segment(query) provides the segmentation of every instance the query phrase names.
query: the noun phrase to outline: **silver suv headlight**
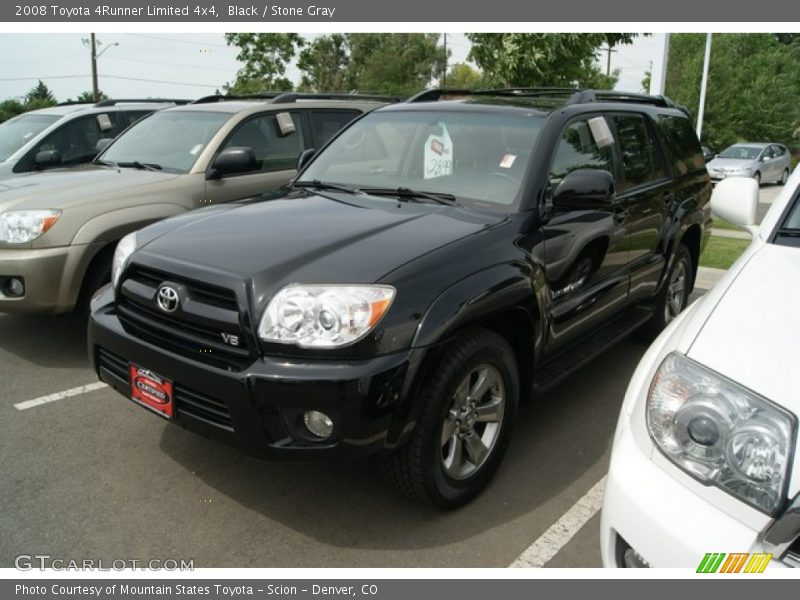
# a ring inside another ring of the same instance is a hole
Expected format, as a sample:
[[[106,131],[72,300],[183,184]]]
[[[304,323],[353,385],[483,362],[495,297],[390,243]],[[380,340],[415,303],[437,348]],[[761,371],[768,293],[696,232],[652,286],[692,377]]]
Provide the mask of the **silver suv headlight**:
[[[42,235],[52,227],[61,215],[61,211],[53,209],[42,209],[38,210],[12,210],[0,214],[0,240],[9,243],[26,243],[34,240]]]
[[[261,319],[258,332],[260,339],[266,342],[289,344],[304,348],[335,348],[354,343],[369,333],[387,311],[395,295],[395,290],[392,286],[374,285],[308,285],[292,284],[281,289],[271,300]]]
[[[758,395],[678,353],[671,353],[661,364],[652,382],[647,399],[647,422],[650,435],[659,449],[675,464],[706,485],[715,485],[762,511],[772,515],[784,500],[795,435],[796,420],[793,415]]]
[[[130,257],[137,247],[137,242],[136,233],[134,232],[125,236],[118,242],[112,262],[112,271],[111,276],[113,289],[116,290],[118,285],[121,274],[127,265],[128,261]]]

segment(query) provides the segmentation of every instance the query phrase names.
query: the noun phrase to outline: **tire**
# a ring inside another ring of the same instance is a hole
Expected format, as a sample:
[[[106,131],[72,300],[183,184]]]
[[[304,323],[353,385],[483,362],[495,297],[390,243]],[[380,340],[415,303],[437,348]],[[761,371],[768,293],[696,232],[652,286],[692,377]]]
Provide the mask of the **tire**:
[[[686,307],[690,291],[690,285],[694,271],[694,267],[691,254],[687,247],[681,243],[677,248],[673,262],[665,282],[655,299],[653,303],[654,312],[650,320],[640,328],[638,333],[640,338],[646,341],[651,341]]]
[[[779,179],[779,185],[784,186],[787,182],[790,174],[788,168],[783,171],[780,181]]]
[[[760,172],[756,172],[753,177],[760,188],[761,184],[761,180],[762,182],[761,174]]]
[[[111,280],[111,263],[114,247],[112,246],[110,252],[105,249],[98,254],[91,263],[84,277],[80,293],[77,301],[74,312],[77,317],[82,320],[87,321],[90,313],[90,306],[91,300],[96,291]]]
[[[519,375],[514,353],[507,341],[496,333],[483,329],[473,329],[456,338],[445,350],[444,357],[424,384],[416,400],[421,403],[421,411],[409,441],[385,457],[384,468],[388,479],[408,496],[440,508],[453,509],[466,503],[482,491],[497,470],[510,441],[519,397]],[[468,411],[460,410],[462,401],[466,404],[473,401]],[[481,420],[474,422],[477,415],[483,415]]]

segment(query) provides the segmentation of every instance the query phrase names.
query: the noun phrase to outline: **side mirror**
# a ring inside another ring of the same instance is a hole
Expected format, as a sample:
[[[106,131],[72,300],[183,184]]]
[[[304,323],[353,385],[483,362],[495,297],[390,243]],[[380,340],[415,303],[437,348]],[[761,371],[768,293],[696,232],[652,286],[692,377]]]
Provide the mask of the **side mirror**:
[[[745,228],[754,227],[756,223],[759,193],[759,186],[755,179],[742,177],[729,177],[721,181],[715,186],[711,198],[711,210],[715,215],[736,225]]]
[[[207,179],[214,179],[222,177],[226,175],[241,173],[251,171],[256,169],[256,161],[254,151],[251,147],[231,147],[224,150],[218,154],[206,176]]]
[[[316,149],[312,148],[308,148],[299,155],[296,168],[299,173],[302,169],[309,164],[316,154]]]
[[[47,150],[38,152],[35,156],[34,161],[35,165],[39,168],[48,168],[57,166],[61,164],[61,157],[58,150],[52,149],[54,150]]]
[[[110,145],[113,140],[112,138],[102,138],[97,141],[95,149],[98,155],[100,153],[104,150]]]
[[[615,185],[613,176],[609,171],[593,169],[577,169],[566,175],[558,185],[553,194],[553,205],[558,208],[569,209],[588,209],[607,208],[611,206],[615,197]]]

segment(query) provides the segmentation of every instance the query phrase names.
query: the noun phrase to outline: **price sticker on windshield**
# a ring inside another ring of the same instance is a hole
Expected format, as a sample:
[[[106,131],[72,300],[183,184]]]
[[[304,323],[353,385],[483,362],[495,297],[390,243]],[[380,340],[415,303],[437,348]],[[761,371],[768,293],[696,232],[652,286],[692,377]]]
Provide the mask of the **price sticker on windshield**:
[[[437,123],[438,130],[431,133],[426,140],[424,150],[424,179],[430,179],[451,175],[453,170],[453,144],[448,131],[444,123]]]

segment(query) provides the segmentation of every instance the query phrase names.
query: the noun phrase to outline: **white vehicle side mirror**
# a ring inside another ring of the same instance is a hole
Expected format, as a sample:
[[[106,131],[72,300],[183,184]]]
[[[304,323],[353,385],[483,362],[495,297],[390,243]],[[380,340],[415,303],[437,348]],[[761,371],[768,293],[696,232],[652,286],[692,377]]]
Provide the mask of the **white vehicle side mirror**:
[[[722,180],[715,186],[711,198],[711,210],[717,216],[749,231],[754,234],[757,229],[756,222],[759,197],[759,185],[753,178],[737,177],[731,177]]]

